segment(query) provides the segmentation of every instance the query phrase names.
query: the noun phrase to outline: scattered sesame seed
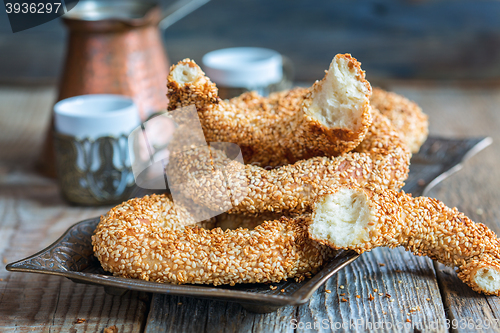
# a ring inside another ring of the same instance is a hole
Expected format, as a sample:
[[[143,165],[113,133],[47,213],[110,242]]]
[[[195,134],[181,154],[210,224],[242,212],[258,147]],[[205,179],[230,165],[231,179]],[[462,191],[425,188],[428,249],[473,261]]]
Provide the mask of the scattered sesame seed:
[[[325,292],[327,293],[331,293],[331,290],[327,290],[326,288]]]
[[[384,267],[385,265],[385,263],[379,263],[379,266]]]
[[[340,300],[343,302],[347,302],[347,299],[343,298]]]
[[[341,289],[344,289],[344,286],[342,285],[341,284],[339,288]]]

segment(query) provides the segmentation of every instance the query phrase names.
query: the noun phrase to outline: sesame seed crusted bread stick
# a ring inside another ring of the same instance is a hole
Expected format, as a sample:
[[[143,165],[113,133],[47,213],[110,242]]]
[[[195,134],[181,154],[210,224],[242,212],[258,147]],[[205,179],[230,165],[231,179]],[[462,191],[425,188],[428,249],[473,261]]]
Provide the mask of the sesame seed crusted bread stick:
[[[267,212],[299,214],[310,211],[311,205],[315,198],[342,184],[357,186],[370,185],[374,187],[399,189],[403,186],[408,174],[410,154],[406,146],[401,141],[388,120],[377,112],[374,112],[374,121],[367,134],[366,138],[354,152],[335,157],[315,157],[271,170],[267,170],[258,166],[231,162],[222,151],[212,149],[210,154],[200,154],[194,150],[183,151],[178,154],[172,154],[166,169],[172,189],[198,204],[209,208],[214,211],[236,213],[262,213]]]
[[[393,92],[389,92],[379,88],[374,88],[370,101],[371,105],[377,109],[390,120],[395,129],[399,132],[402,139],[409,147],[412,153],[417,153],[427,138],[428,132],[428,117],[415,102],[411,101],[404,97]]]
[[[283,216],[283,214],[272,213],[254,214],[232,214],[224,213],[219,215],[214,218],[216,227],[220,227],[222,230],[242,228],[251,229],[255,229],[255,227],[267,221],[280,220]],[[286,216],[284,217],[290,218],[290,216]]]
[[[152,195],[141,198],[135,198],[115,207],[103,216],[92,237],[93,250],[103,268],[117,276],[160,282],[178,284],[223,284],[277,282],[289,278],[296,278],[300,280],[318,271],[321,266],[333,256],[335,252],[329,248],[309,239],[304,218],[286,219],[265,222],[251,230],[241,228],[223,231],[219,228],[210,230],[184,224],[195,223],[185,209],[174,205],[170,198],[164,195]]]
[[[362,70],[359,62],[348,54],[339,54],[333,59],[329,69],[322,80],[318,81],[309,89],[300,88],[273,94],[267,98],[251,92],[230,100],[220,100],[216,87],[194,61],[186,59],[171,67],[167,82],[169,103],[169,110],[174,110],[184,106],[192,105],[196,106],[207,142],[233,142],[241,147],[245,163],[252,163],[264,166],[274,166],[287,164],[315,156],[335,156],[352,150],[362,141],[371,123],[371,107],[369,103],[371,92],[371,87]]]
[[[330,194],[320,197],[314,205],[309,230],[312,239],[336,249],[351,249],[361,253],[381,246],[392,247],[401,246],[417,255],[425,255],[446,265],[458,267],[458,277],[476,291],[500,296],[500,242],[495,233],[481,223],[475,223],[455,208],[449,208],[437,199],[425,197],[413,197],[407,193],[390,190],[377,190],[373,191],[356,188],[342,187],[335,190]]]

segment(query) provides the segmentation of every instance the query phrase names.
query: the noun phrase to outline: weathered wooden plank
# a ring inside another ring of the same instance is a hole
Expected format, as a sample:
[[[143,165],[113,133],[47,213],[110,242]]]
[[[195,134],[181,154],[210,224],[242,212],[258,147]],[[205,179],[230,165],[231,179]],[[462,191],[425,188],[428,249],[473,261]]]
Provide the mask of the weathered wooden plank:
[[[418,329],[428,332],[443,332],[446,318],[432,264],[428,258],[417,257],[400,248],[393,250],[379,249],[366,253],[329,280],[314,296],[306,305],[299,307],[297,317],[297,332],[328,332],[332,331],[357,332],[376,331],[383,332],[390,331],[394,332],[411,331]],[[324,292],[329,289],[331,293]],[[369,299],[372,294],[373,300]]]
[[[295,315],[296,307],[284,307],[275,312],[266,314],[258,314],[249,312],[244,309],[237,303],[207,300],[155,294],[153,298],[150,312],[145,330],[145,333],[168,332],[294,332],[290,324]]]
[[[34,330],[41,332],[99,332],[111,325],[116,325],[121,332],[139,332],[144,322],[149,306],[149,297],[139,297],[139,293],[130,293],[121,297],[107,295],[102,287],[79,284],[63,278],[36,274],[12,273],[5,270],[6,263],[14,261],[35,253],[54,241],[71,225],[80,220],[96,216],[105,212],[108,207],[92,208],[71,207],[64,203],[60,197],[56,186],[3,186],[0,190],[0,282],[0,332],[21,332]],[[85,319],[84,323],[77,323],[77,319]]]
[[[48,87],[1,87],[0,92],[0,162],[11,162],[30,161],[39,154],[45,132],[48,127],[51,112],[55,97],[56,89],[52,86]]]
[[[476,136],[491,136],[494,140],[492,145],[464,164],[463,169],[456,175],[444,181],[429,194],[443,201],[448,205],[457,207],[475,221],[485,223],[498,234],[500,233],[500,171],[498,167],[500,160],[500,119],[498,115],[498,104],[500,100],[500,91],[497,87],[487,88],[461,87],[453,86],[441,88],[432,86],[408,86],[397,90],[417,101],[430,116],[430,132],[442,135],[457,137]],[[452,331],[467,332],[477,328],[487,331],[500,331],[500,298],[480,295],[474,292],[458,279],[453,269],[439,264],[437,268],[437,274]]]
[[[35,274],[11,273],[5,270],[6,264],[37,252],[56,240],[68,227],[80,220],[96,216],[105,212],[107,207],[88,208],[72,207],[63,201],[55,181],[42,178],[31,171],[40,149],[48,122],[55,92],[55,87],[43,88],[36,87],[26,88],[19,87],[0,89],[0,185],[0,332],[100,332],[108,326],[116,325],[120,332],[136,332],[140,331],[148,311],[150,299],[135,292],[121,297],[106,295],[102,287],[78,284],[64,278]],[[86,319],[81,323],[77,323],[77,319]]]

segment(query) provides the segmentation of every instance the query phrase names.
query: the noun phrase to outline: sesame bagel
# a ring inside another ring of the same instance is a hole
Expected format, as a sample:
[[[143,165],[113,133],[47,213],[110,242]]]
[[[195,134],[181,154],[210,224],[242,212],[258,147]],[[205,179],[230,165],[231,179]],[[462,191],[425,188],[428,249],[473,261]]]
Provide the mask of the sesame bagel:
[[[416,255],[427,256],[446,265],[458,268],[458,277],[475,291],[500,296],[500,241],[494,232],[481,223],[475,223],[455,208],[450,208],[437,199],[425,197],[413,197],[409,194],[388,190],[369,190],[356,188],[340,187],[329,194],[318,198],[314,205],[309,230],[312,239],[336,249],[350,249],[360,253],[383,246],[392,248],[402,246]]]
[[[371,87],[359,62],[348,54],[338,54],[332,61],[325,77],[308,89],[300,88],[263,97],[251,91],[231,100],[220,100],[216,87],[194,61],[186,59],[171,67],[167,82],[169,103],[169,110],[175,110],[188,105],[195,105],[207,142],[230,142],[240,145],[245,163],[263,166],[274,166],[283,165],[316,156],[335,156],[352,150],[362,141],[372,121],[370,103]]]
[[[166,170],[168,176],[170,188],[199,205],[220,213],[225,212],[251,214],[270,212],[299,214],[311,211],[311,205],[315,198],[342,184],[347,185],[399,189],[403,186],[409,171],[410,153],[388,120],[376,111],[374,115],[374,121],[364,141],[354,151],[335,157],[315,157],[292,164],[269,170],[255,165],[237,163],[227,158],[224,152],[214,149],[203,151],[195,149],[181,149],[177,152],[172,152]]]
[[[160,282],[178,284],[210,284],[214,285],[244,283],[276,282],[289,278],[302,279],[310,274],[317,272],[322,265],[336,253],[329,248],[309,239],[304,218],[286,219],[265,222],[251,230],[241,228],[223,231],[220,227],[210,230],[198,227],[184,208],[175,205],[167,195],[153,195],[130,200],[110,210],[101,220],[92,237],[93,250],[103,268],[117,276]]]
[[[428,132],[428,116],[422,112],[422,110],[415,102],[411,101],[404,97],[393,92],[389,92],[379,88],[374,88],[370,101],[371,105],[380,111],[380,113],[386,116],[400,135],[402,139],[408,146],[412,153],[417,153],[427,138]]]

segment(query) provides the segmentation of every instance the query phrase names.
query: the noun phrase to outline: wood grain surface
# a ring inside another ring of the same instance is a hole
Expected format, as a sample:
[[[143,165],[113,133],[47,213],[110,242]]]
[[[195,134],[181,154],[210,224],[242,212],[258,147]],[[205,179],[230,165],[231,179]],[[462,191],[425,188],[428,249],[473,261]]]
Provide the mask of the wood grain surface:
[[[500,169],[500,112],[499,114],[500,90],[499,86],[489,87],[466,87],[459,89],[453,86],[435,86],[431,84],[424,86],[401,88],[395,90],[418,102],[429,115],[431,133],[455,137],[488,136],[493,137],[493,144],[485,150],[465,163],[460,172],[435,187],[429,195],[438,198],[448,205],[457,207],[473,220],[484,223],[500,235]],[[457,278],[454,270],[436,263],[437,273],[443,299],[450,321],[455,319],[457,327],[452,331],[469,332],[473,329],[483,329],[487,331],[500,331],[500,297],[480,295],[472,291]]]
[[[472,291],[457,278],[453,270],[434,263],[426,258],[414,256],[402,250],[377,249],[364,255],[333,277],[304,306],[283,308],[271,314],[257,314],[246,311],[238,304],[164,295],[147,295],[133,292],[120,296],[107,295],[101,287],[78,284],[66,279],[35,274],[9,273],[4,268],[5,264],[33,254],[53,242],[71,225],[77,221],[104,213],[109,207],[85,208],[70,206],[61,199],[55,182],[36,175],[32,169],[41,145],[54,97],[54,88],[0,88],[0,126],[4,129],[0,134],[0,332],[102,332],[103,328],[116,324],[120,332],[330,332],[344,324],[340,331],[394,331],[471,332],[470,327],[461,328],[459,323],[473,320],[475,325],[487,331],[499,331],[499,326],[486,328],[486,318],[493,322],[500,316],[499,298],[480,295]],[[426,83],[395,82],[386,82],[386,86],[418,102],[429,116],[431,133],[449,137],[492,136],[494,144],[467,162],[462,170],[436,187],[431,194],[451,206],[456,206],[474,220],[483,222],[500,234],[500,178],[498,166],[500,162],[500,112],[500,86],[473,87],[456,85],[445,86]],[[457,327],[447,328],[447,321],[457,321]],[[401,331],[396,325],[404,325]],[[86,320],[77,324],[78,319]]]

